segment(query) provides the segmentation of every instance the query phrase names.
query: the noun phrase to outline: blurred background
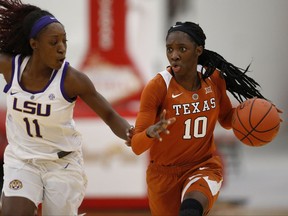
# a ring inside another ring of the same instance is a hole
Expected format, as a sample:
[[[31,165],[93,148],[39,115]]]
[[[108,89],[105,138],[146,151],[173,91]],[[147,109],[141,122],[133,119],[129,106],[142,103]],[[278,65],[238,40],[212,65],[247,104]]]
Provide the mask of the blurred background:
[[[212,214],[217,215],[288,215],[288,146],[287,101],[288,89],[287,85],[288,77],[287,65],[288,55],[288,1],[283,0],[180,0],[62,0],[23,0],[23,2],[34,4],[51,12],[65,26],[68,40],[67,60],[74,67],[88,74],[97,88],[113,105],[116,110],[133,124],[136,116],[139,103],[139,97],[144,85],[158,72],[163,70],[168,64],[166,57],[165,38],[168,28],[177,21],[192,21],[200,24],[206,35],[206,48],[218,52],[228,61],[244,69],[251,63],[249,75],[259,82],[263,95],[277,105],[283,112],[281,116],[283,120],[279,134],[272,142],[263,147],[253,148],[240,143],[233,137],[233,132],[217,127],[215,135],[217,143],[225,164],[225,181],[219,199]],[[81,206],[86,212],[90,209],[105,211],[105,209],[140,210],[147,209],[145,174],[148,156],[144,154],[137,157],[124,145],[123,141],[114,136],[107,126],[79,100],[74,112],[77,126],[83,135],[84,143],[83,149],[89,181],[86,198]],[[5,95],[0,91],[0,123],[4,126]],[[3,89],[5,82],[0,75],[0,88]],[[6,139],[2,138],[2,147]],[[3,135],[5,129],[0,127]]]

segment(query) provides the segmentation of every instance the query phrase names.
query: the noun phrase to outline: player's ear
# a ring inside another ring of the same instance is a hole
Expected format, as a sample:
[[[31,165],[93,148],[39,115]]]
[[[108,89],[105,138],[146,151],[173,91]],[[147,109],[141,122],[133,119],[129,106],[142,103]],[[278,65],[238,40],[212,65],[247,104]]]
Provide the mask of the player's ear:
[[[198,57],[203,53],[203,46],[197,46],[196,49],[196,53]]]
[[[38,42],[34,39],[32,37],[29,41],[30,45],[33,50],[36,50],[38,46]]]

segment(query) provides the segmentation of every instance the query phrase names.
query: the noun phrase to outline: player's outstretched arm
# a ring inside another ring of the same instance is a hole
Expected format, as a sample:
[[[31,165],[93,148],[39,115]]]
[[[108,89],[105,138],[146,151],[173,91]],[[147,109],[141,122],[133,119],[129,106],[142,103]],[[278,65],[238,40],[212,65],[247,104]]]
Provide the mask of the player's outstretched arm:
[[[73,68],[69,66],[65,80],[64,88],[68,96],[71,98],[79,96],[103,121],[110,127],[114,134],[123,139],[129,144],[131,138],[127,137],[127,134],[132,126],[128,122],[127,120],[122,117],[115,111],[111,105],[95,88],[92,82],[86,74],[80,72]]]

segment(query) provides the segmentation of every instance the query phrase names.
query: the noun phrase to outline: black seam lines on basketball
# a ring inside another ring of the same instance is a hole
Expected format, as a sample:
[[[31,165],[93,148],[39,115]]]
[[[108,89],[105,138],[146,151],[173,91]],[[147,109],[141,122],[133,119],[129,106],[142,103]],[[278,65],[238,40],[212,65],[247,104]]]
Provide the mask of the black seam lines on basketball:
[[[271,108],[271,106],[268,111],[262,118],[255,127],[252,126],[251,121],[251,117],[254,104],[255,100],[253,101],[252,102],[251,109],[249,111],[249,117],[248,121],[250,125],[251,129],[252,130],[248,130],[244,125],[239,117],[238,110],[238,108],[236,113],[237,115],[238,121],[239,121],[243,128],[244,129],[249,133],[245,134],[242,132],[236,129],[239,133],[243,135],[243,136],[240,141],[244,141],[242,140],[247,139],[252,146],[253,146],[253,143],[249,137],[250,134],[253,138],[254,138],[263,142],[267,142],[267,141],[259,139],[259,138],[254,136],[252,133],[253,131],[257,131],[256,132],[258,131],[254,129],[262,122],[266,115],[270,112]]]
[[[249,111],[249,122],[251,129],[241,140],[248,139],[252,146],[253,144],[253,143],[249,138],[248,136],[250,135],[254,138],[262,142],[269,142],[266,140],[262,140],[262,139],[257,137],[252,134],[253,131],[258,132],[256,129],[259,124],[263,121],[270,111],[272,107],[272,104],[270,107],[263,117],[262,117],[254,127],[253,126],[251,122],[251,118],[253,110],[254,104],[257,99],[252,101],[251,109]]]
[[[251,146],[261,146],[272,141],[274,136],[273,137],[273,133],[268,132],[277,132],[280,126],[280,122],[270,121],[271,118],[276,113],[270,113],[276,111],[271,109],[273,109],[274,105],[270,103],[270,105],[266,107],[265,103],[259,102],[255,99],[249,104],[248,102],[247,108],[241,116],[241,111],[245,106],[245,104],[236,108],[235,119],[232,123],[235,121],[238,127],[233,126],[233,131],[234,129],[235,134],[242,142]],[[257,103],[260,110],[255,109]],[[256,124],[253,128],[252,124]],[[269,120],[265,121],[267,117]],[[269,115],[273,115],[271,117]],[[268,133],[266,137],[266,133]]]
[[[247,139],[250,143],[252,146],[253,144],[250,139],[246,136],[244,135],[246,134],[236,128],[234,128],[232,129],[243,135],[244,137],[239,140],[242,141],[246,138],[247,138]],[[244,129],[245,130],[247,131],[245,132],[249,132],[246,127],[245,128],[242,122],[239,117],[238,110],[237,108],[236,110],[236,115],[238,119],[238,120]]]
[[[264,132],[266,131],[259,131],[255,129],[259,126],[257,125],[260,125],[267,115],[268,115],[272,108],[272,105],[270,105],[270,107],[263,117],[259,120],[255,127],[252,127],[252,124],[250,120],[251,120],[251,117],[253,109],[253,104],[249,114],[249,123],[252,129],[251,133],[252,131],[261,132],[259,133]],[[253,103],[254,105],[254,100]],[[268,131],[271,129],[267,130]]]
[[[261,123],[269,113],[271,110],[273,105],[271,104],[270,108],[268,110],[258,122],[254,127],[252,126],[251,119],[253,108],[255,100],[253,102],[252,100],[251,110],[250,108],[249,115],[249,122],[251,129],[251,131],[249,131],[242,125],[248,133],[249,134],[247,134],[240,140],[248,139],[252,146],[253,144],[251,140],[250,140],[248,136],[250,135],[254,138],[262,142],[269,142],[272,140],[264,140],[252,134],[253,131],[260,133],[264,133],[268,131],[273,130],[271,129],[264,131],[260,131],[256,130],[256,129]],[[243,123],[240,120],[241,124]]]
[[[238,109],[236,109],[236,112],[238,120],[242,126],[246,131],[247,132],[249,133],[246,135],[242,132],[236,129],[236,131],[245,136],[241,139],[241,141],[245,139],[251,132],[249,132],[249,131],[244,125],[239,117]],[[248,139],[250,142],[249,138]]]
[[[275,126],[266,130],[264,130],[260,131],[253,128],[253,130],[259,133],[263,133],[273,130],[278,127],[280,123]],[[267,112],[258,123],[255,127],[256,129],[257,127],[270,112],[273,107],[273,106],[271,103],[269,110]],[[250,124],[250,119],[249,122]]]

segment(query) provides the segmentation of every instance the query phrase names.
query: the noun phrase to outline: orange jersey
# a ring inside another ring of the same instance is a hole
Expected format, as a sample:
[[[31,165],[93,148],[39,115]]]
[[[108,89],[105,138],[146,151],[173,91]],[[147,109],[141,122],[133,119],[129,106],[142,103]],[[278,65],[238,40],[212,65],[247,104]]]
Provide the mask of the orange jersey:
[[[230,129],[233,110],[231,102],[226,92],[226,84],[219,71],[216,70],[210,77],[204,80],[201,77],[201,88],[196,91],[188,91],[178,84],[170,72],[166,70],[159,73],[147,84],[142,93],[141,97],[140,108],[136,121],[135,134],[132,139],[132,149],[136,154],[140,154],[149,149],[150,149],[150,160],[160,165],[169,166],[173,165],[196,164],[206,159],[215,152],[215,146],[213,134],[217,120],[225,129]],[[166,118],[176,117],[176,122],[168,127],[170,134],[161,133],[162,143],[155,138],[149,138],[146,134],[146,129],[157,122],[163,109],[167,110]],[[202,77],[200,71],[198,76]]]

